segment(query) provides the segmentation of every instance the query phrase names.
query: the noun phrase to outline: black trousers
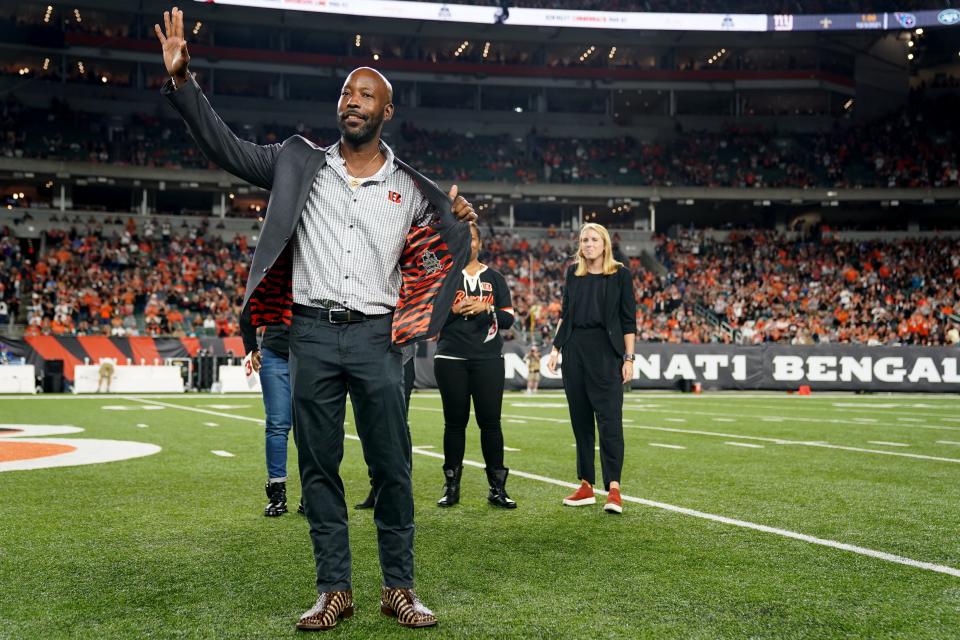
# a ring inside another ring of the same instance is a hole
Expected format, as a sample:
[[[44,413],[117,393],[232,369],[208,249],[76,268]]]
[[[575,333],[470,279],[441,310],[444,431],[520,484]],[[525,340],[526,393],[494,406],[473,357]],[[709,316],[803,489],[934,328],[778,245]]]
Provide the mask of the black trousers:
[[[620,482],[624,455],[624,447],[622,413],[623,407],[622,362],[610,344],[605,329],[575,329],[563,347],[562,378],[577,448],[577,474],[579,479],[595,484],[595,425],[599,433],[601,468],[605,490],[609,490],[610,481]]]
[[[462,465],[465,448],[465,432],[470,416],[471,397],[480,431],[481,447],[487,469],[503,469],[503,437],[501,425],[501,415],[504,386],[504,362],[502,358],[475,360],[455,360],[443,358],[434,358],[434,370],[443,405],[444,421],[444,469],[452,469]]]
[[[343,455],[345,404],[348,387],[354,406],[357,430],[376,496],[374,518],[378,533],[379,554],[384,584],[389,587],[413,587],[414,574],[414,516],[411,471],[411,443],[406,423],[401,354],[391,343],[391,315],[358,323],[333,325],[322,319],[295,315],[290,329],[290,365],[293,400],[293,418],[305,508],[316,561],[318,592],[351,589],[351,560],[343,482],[338,471]]]

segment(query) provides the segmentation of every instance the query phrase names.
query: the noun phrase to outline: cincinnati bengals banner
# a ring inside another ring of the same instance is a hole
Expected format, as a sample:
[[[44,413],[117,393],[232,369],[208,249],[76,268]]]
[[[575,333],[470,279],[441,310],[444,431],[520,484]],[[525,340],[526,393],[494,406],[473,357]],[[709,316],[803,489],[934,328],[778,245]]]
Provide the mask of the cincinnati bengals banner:
[[[650,344],[637,344],[632,389],[679,389],[685,380],[700,383],[703,389],[758,390],[795,390],[804,385],[814,390],[960,393],[960,347],[872,347],[856,345],[824,345],[807,347],[783,345],[759,345],[755,346]],[[529,372],[526,345],[517,341],[507,341],[504,348],[506,389],[526,389]],[[417,387],[436,387],[432,363],[435,347],[431,342],[417,351]],[[556,376],[550,373],[546,365],[550,349],[543,348],[540,366],[540,388],[562,388],[562,364]]]
[[[85,336],[77,337],[33,336],[20,339],[0,338],[0,352],[7,353],[9,357],[18,359],[22,358],[42,372],[48,360],[63,360],[63,376],[71,383],[74,379],[74,367],[87,361],[94,364],[105,358],[114,360],[121,364],[162,364],[167,358],[192,358],[201,355],[244,357],[244,351],[241,337],[195,337],[173,338]]]

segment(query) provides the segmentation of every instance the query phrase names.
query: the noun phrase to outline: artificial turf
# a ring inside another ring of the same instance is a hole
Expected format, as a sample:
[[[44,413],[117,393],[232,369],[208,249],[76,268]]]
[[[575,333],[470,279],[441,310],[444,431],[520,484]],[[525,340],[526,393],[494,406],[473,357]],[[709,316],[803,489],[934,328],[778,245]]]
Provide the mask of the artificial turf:
[[[566,508],[559,503],[569,488],[513,474],[506,485],[520,508],[506,512],[487,505],[484,471],[469,465],[464,472],[461,504],[449,510],[434,506],[441,493],[442,416],[437,393],[415,393],[411,411],[417,527],[417,592],[441,619],[438,628],[410,632],[380,614],[376,533],[370,512],[350,511],[356,614],[328,635],[342,638],[437,637],[488,638],[960,638],[960,577],[656,507],[626,501],[623,516],[604,515],[600,507]],[[274,638],[295,636],[294,621],[315,599],[312,554],[305,519],[295,514],[265,519],[262,406],[257,396],[178,396],[0,398],[0,424],[74,424],[85,432],[61,437],[130,440],[161,445],[157,455],[105,464],[0,473],[0,638]],[[627,393],[623,494],[953,568],[959,568],[960,402],[956,397],[750,394],[675,395]],[[508,394],[504,401],[504,429],[507,463],[514,471],[576,483],[573,439],[562,394]],[[350,505],[363,499],[369,484],[358,441],[347,439],[342,471]],[[477,429],[468,430],[467,459],[481,461]],[[163,410],[105,411],[104,405],[145,406],[151,402]],[[292,505],[300,495],[293,478],[288,491]],[[289,471],[297,476],[292,444]],[[215,457],[213,450],[229,451],[234,457]]]

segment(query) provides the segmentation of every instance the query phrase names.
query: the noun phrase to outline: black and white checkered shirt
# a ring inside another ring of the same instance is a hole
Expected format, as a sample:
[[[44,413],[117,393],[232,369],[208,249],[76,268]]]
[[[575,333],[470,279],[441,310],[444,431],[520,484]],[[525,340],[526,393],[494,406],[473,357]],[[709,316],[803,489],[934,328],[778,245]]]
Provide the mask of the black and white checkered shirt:
[[[333,301],[345,307],[367,314],[383,314],[394,310],[399,297],[401,281],[399,261],[409,229],[414,225],[422,226],[430,221],[429,203],[409,175],[394,162],[394,153],[387,144],[380,142],[386,163],[375,175],[364,179],[355,190],[350,187],[345,162],[339,152],[339,142],[328,148],[325,166],[317,173],[294,237],[293,256],[293,299],[295,303],[310,306],[330,306],[320,301]]]

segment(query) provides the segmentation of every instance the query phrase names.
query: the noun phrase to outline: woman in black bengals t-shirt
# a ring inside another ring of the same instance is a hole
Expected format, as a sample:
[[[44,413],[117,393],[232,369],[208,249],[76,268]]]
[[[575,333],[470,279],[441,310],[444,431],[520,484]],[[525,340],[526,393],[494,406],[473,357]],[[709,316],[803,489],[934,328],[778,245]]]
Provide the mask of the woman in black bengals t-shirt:
[[[471,260],[462,273],[462,284],[446,322],[440,333],[434,364],[435,375],[443,403],[444,419],[444,496],[437,502],[440,507],[450,507],[458,502],[465,445],[465,434],[472,399],[481,436],[481,446],[490,487],[489,502],[498,507],[515,509],[516,503],[506,494],[505,485],[508,471],[503,464],[503,438],[501,426],[501,413],[504,384],[503,340],[498,332],[509,328],[514,321],[510,292],[502,275],[479,262],[480,232],[476,224],[471,223]]]

